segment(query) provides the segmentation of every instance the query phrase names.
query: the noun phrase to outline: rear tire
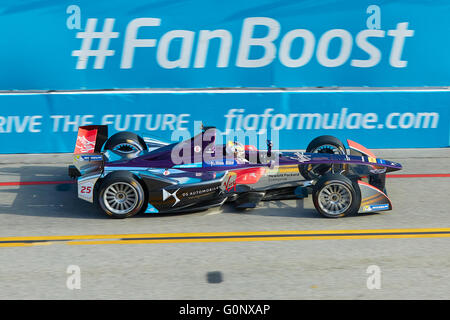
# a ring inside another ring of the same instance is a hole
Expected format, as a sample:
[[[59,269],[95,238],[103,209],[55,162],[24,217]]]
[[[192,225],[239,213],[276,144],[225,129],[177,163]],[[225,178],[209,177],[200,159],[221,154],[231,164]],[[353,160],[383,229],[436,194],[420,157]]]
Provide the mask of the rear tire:
[[[113,151],[122,155],[134,155],[142,151],[147,151],[148,149],[146,144],[143,138],[134,133],[130,132],[118,132],[109,138],[106,142],[104,146],[104,150],[109,150]]]
[[[318,153],[339,154],[344,155],[347,153],[344,144],[337,138],[333,136],[328,135],[324,135],[316,138],[311,141],[307,147],[306,150],[307,153]],[[312,180],[318,178],[323,175],[332,171],[339,171],[343,169],[343,165],[320,164],[309,164],[307,165],[300,165],[300,171],[303,177],[308,180]]]
[[[356,214],[359,210],[361,202],[361,195],[359,186],[348,178],[340,174],[327,174],[322,176],[315,185],[313,191],[313,202],[316,209],[322,216],[329,218],[337,218],[349,215]]]
[[[102,181],[98,189],[96,200],[99,206],[108,216],[121,219],[130,217],[146,210],[147,206],[147,199],[145,190],[143,187],[134,175],[128,172],[121,172],[117,171],[110,174]]]

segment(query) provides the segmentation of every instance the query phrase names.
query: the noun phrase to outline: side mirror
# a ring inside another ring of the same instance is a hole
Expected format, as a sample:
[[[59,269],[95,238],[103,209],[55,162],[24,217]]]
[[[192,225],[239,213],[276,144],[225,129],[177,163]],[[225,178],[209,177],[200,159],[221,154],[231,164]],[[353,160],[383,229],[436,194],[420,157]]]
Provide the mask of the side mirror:
[[[271,140],[267,140],[267,148],[268,146],[267,155],[269,157],[271,157],[271,151],[273,144]]]

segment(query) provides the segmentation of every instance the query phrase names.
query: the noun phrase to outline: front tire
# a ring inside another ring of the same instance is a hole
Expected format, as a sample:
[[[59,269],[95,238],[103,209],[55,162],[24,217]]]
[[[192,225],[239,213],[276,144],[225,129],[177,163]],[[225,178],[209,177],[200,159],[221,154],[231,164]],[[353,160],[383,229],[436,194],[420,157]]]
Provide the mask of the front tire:
[[[126,172],[114,172],[107,176],[101,183],[98,192],[97,202],[102,210],[110,217],[123,219],[133,216],[140,212],[145,211],[147,205],[145,191],[140,183],[133,174]]]
[[[306,150],[307,153],[316,153],[339,154],[344,155],[347,153],[344,144],[337,138],[333,136],[328,135],[324,135],[316,138],[311,141],[307,147]],[[320,177],[327,173],[342,170],[343,165],[319,164],[310,164],[308,165],[300,165],[300,171],[303,177],[308,180],[312,180]]]
[[[356,183],[354,183],[348,178],[340,174],[326,174],[320,178],[314,187],[313,194],[313,202],[316,209],[322,216],[329,218],[337,218],[358,213],[361,201],[361,195],[359,187]]]

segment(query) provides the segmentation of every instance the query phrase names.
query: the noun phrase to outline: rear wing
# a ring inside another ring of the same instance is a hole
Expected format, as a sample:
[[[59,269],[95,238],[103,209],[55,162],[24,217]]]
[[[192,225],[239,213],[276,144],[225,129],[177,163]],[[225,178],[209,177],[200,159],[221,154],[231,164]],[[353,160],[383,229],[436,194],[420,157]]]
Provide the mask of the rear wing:
[[[97,173],[103,171],[104,161],[103,155],[101,152],[102,147],[108,138],[108,127],[105,125],[91,125],[79,127],[73,159],[73,165],[69,166],[69,176],[74,178],[91,173]]]
[[[79,126],[78,132],[74,154],[99,153],[101,152],[101,148],[108,138],[108,126],[104,125],[91,125],[87,126]]]

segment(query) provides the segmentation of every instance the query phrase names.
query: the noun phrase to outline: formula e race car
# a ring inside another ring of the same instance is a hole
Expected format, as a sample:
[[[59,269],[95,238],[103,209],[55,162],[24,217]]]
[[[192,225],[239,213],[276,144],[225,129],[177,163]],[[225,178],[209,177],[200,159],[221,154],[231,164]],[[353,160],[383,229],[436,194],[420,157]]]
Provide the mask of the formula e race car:
[[[79,127],[74,156],[74,164],[69,166],[69,176],[77,178],[78,198],[97,204],[107,215],[116,218],[127,218],[139,213],[158,213],[194,211],[219,206],[229,201],[238,209],[255,208],[260,201],[304,198],[311,194],[315,208],[324,217],[335,218],[358,213],[391,210],[393,206],[386,194],[385,185],[386,172],[399,170],[403,167],[398,163],[378,158],[369,150],[355,142],[348,140],[348,150],[340,140],[332,136],[320,136],[311,141],[304,152],[283,152],[272,150],[272,143],[268,140],[266,150],[259,150],[253,146],[231,141],[225,144],[216,144],[216,129],[212,127],[202,128],[201,132],[193,137],[176,143],[166,143],[155,139],[142,137],[130,132],[119,132],[108,138],[108,126],[93,125]]]

